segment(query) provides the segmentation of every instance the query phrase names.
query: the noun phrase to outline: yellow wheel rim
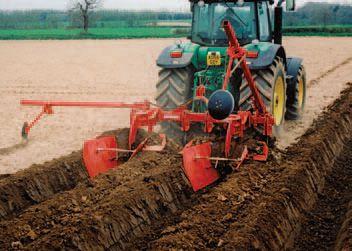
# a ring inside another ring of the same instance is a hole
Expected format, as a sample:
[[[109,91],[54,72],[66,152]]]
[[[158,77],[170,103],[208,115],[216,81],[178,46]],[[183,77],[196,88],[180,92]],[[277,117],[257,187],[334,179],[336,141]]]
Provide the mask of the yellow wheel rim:
[[[302,109],[304,102],[304,85],[303,78],[300,78],[298,85],[298,105],[300,110]]]
[[[282,122],[284,114],[285,100],[285,90],[284,81],[282,76],[281,76],[277,78],[274,88],[274,94],[272,104],[272,113],[274,117],[276,126],[280,126]]]

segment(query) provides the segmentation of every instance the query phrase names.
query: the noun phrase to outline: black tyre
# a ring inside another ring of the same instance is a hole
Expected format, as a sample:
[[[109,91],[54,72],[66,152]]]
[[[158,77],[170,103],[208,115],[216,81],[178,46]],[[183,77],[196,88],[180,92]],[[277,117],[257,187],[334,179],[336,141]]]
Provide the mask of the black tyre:
[[[306,73],[304,67],[305,66],[301,66],[298,72],[297,76],[294,80],[294,82],[289,85],[288,86],[287,90],[287,94],[286,115],[285,116],[286,120],[296,120],[300,118],[303,112],[305,107],[306,97]]]
[[[156,86],[157,90],[157,94],[155,99],[158,105],[164,109],[173,109],[178,107],[186,103],[193,95],[192,91],[194,74],[194,70],[190,67],[184,67],[186,68],[170,69],[161,69],[159,73],[159,79]],[[161,123],[161,128],[162,132],[167,134],[170,137],[178,141],[182,140],[183,132],[182,132],[178,123],[169,122]]]
[[[268,110],[268,111],[272,113],[275,119],[275,128],[278,129],[283,125],[285,119],[286,101],[286,73],[284,64],[281,58],[277,57],[274,61],[271,66],[264,70],[252,71],[253,77],[259,92]],[[240,90],[241,95],[239,105],[241,110],[250,110],[252,106],[251,101],[252,94],[247,82],[244,78],[242,84]]]

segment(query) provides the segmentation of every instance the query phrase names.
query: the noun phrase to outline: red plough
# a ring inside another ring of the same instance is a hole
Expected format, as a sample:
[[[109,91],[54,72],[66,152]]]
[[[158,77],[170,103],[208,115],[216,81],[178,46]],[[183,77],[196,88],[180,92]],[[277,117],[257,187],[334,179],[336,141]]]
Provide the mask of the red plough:
[[[119,165],[119,153],[130,153],[132,159],[139,151],[162,151],[166,144],[166,135],[161,135],[162,142],[161,146],[147,146],[147,138],[133,150],[132,147],[135,143],[138,129],[145,128],[151,133],[157,124],[164,122],[177,122],[183,132],[188,132],[194,123],[202,124],[204,133],[211,134],[215,126],[224,128],[226,132],[224,147],[224,157],[212,157],[211,142],[195,145],[191,141],[182,152],[184,164],[183,168],[195,192],[219,180],[219,174],[216,167],[220,161],[234,162],[239,167],[249,156],[258,161],[266,161],[268,154],[268,147],[265,142],[260,142],[261,154],[250,155],[246,147],[239,159],[230,159],[230,153],[234,138],[243,138],[247,129],[256,128],[261,131],[263,136],[271,137],[274,118],[266,109],[257,89],[246,61],[247,52],[239,45],[234,31],[229,22],[224,21],[224,28],[229,38],[229,46],[228,51],[229,61],[222,91],[226,92],[229,80],[236,67],[241,66],[245,77],[253,94],[253,111],[240,111],[236,114],[230,114],[224,119],[214,119],[210,112],[196,113],[189,110],[185,105],[169,111],[154,106],[148,101],[137,103],[105,102],[73,102],[22,100],[21,104],[27,106],[41,106],[42,110],[36,118],[30,123],[25,123],[21,135],[26,138],[35,124],[45,115],[50,115],[54,113],[53,107],[120,108],[131,109],[130,118],[129,149],[119,149],[115,137],[104,137],[84,142],[83,152],[84,162],[90,176],[94,177]],[[203,86],[199,86],[196,98],[208,103],[211,99],[207,100],[202,90]],[[237,66],[232,67],[237,59]],[[211,162],[216,162],[215,168]]]
[[[83,159],[87,170],[90,177],[93,178],[102,173],[104,173],[113,168],[119,166],[120,162],[119,153],[126,153],[131,154],[129,160],[133,159],[138,153],[143,151],[150,152],[159,152],[163,151],[166,145],[166,135],[160,133],[160,138],[162,141],[161,145],[149,146],[146,145],[149,138],[144,139],[134,150],[131,150],[118,148],[118,143],[115,136],[109,136],[101,137],[96,139],[85,141],[83,148]]]

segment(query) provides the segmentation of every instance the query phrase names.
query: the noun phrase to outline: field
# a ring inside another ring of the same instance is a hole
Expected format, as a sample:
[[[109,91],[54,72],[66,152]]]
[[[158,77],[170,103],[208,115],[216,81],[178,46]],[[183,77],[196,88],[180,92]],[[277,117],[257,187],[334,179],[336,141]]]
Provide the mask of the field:
[[[185,21],[172,23],[171,21],[167,22],[158,22],[155,26],[128,27],[124,25],[120,28],[118,22],[104,23],[104,27],[96,28],[90,28],[88,33],[84,33],[81,29],[70,29],[66,28],[52,29],[0,29],[0,40],[66,40],[89,39],[122,39],[145,38],[169,38],[186,37],[190,33],[189,23]],[[352,36],[352,26],[347,25],[343,26],[339,25],[334,25],[330,26],[298,26],[286,27],[282,30],[286,36],[340,36],[345,37]]]
[[[325,26],[292,26],[284,27],[283,31],[285,35],[292,36],[352,36],[352,26],[350,25],[327,25]]]
[[[168,27],[129,27],[122,27],[120,28],[91,28],[88,33],[83,33],[81,29],[40,29],[34,30],[30,29],[26,30],[0,30],[0,40],[33,40],[54,39],[58,40],[81,39],[106,39],[137,38],[160,38],[179,37],[183,37],[185,34],[174,34],[174,28]]]
[[[19,99],[39,99],[105,101],[143,101],[154,97],[158,71],[155,61],[162,48],[173,43],[174,39],[54,41],[0,41],[1,64],[0,85],[1,124],[0,139],[0,246],[2,250],[21,249],[39,250],[63,248],[81,250],[125,249],[170,250],[209,250],[213,249],[266,250],[347,250],[352,247],[351,222],[351,190],[352,108],[352,74],[352,38],[286,37],[284,41],[288,54],[304,58],[308,79],[308,93],[306,111],[301,121],[287,123],[267,163],[250,162],[218,184],[201,193],[193,193],[180,167],[182,163],[173,144],[168,144],[165,153],[145,153],[93,181],[89,180],[82,161],[81,147],[84,140],[108,131],[120,139],[123,148],[128,131],[120,128],[128,127],[128,111],[66,108],[56,109],[54,115],[47,117],[33,130],[28,142],[20,139],[22,123],[34,118],[40,109],[19,106]],[[333,57],[326,57],[325,52],[333,50]]]

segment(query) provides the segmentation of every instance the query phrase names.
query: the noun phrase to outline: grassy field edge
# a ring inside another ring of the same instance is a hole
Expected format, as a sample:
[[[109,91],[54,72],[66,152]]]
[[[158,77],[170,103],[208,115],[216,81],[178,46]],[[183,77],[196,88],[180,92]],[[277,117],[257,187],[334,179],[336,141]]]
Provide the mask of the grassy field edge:
[[[91,28],[88,33],[84,33],[79,29],[21,29],[15,30],[11,29],[5,30],[0,30],[0,40],[62,40],[97,39],[130,39],[163,38],[175,38],[186,37],[189,33],[189,28],[161,27],[121,27],[117,28]],[[347,37],[352,36],[352,27],[311,27],[285,27],[283,31],[285,36],[311,36],[334,37]]]

